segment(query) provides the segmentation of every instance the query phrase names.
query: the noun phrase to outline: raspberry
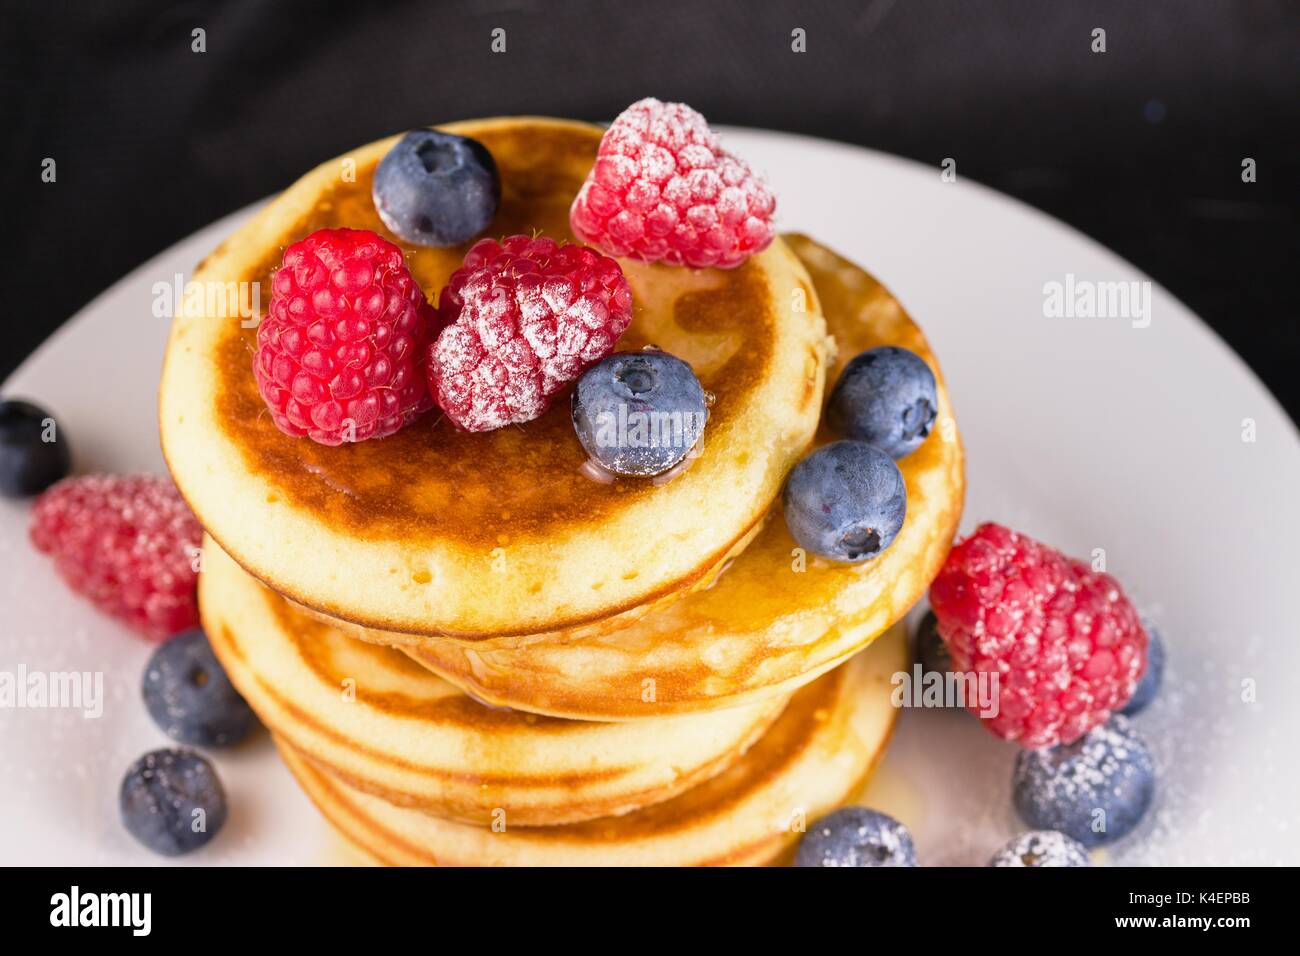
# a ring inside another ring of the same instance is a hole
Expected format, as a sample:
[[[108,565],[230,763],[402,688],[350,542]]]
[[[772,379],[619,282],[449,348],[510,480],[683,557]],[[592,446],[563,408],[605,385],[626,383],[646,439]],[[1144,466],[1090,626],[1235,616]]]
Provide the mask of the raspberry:
[[[570,221],[574,234],[614,255],[695,267],[733,267],[767,247],[773,237],[774,197],[744,162],[724,150],[702,115],[684,104],[662,102],[648,97],[625,109],[603,136],[594,165],[571,208]]]
[[[983,720],[994,733],[1031,749],[1075,741],[1124,706],[1132,695],[1145,667],[1148,639],[1136,611],[1114,579],[1025,536],[995,524],[985,524],[954,548],[930,589],[931,602],[952,657],[953,671],[998,674],[998,715]]]
[[[260,392],[280,430],[294,437],[306,436],[325,446],[391,435],[431,405],[421,361],[435,314],[404,262],[402,251],[396,245],[367,230],[320,230],[285,249],[281,268],[275,272],[269,313],[259,325],[254,370]]]
[[[30,537],[37,549],[53,556],[57,570],[68,586],[148,639],[158,642],[198,624],[195,559],[201,543],[201,527],[173,484],[159,477],[94,475],[65,479],[47,490],[34,504]]]
[[[429,348],[427,367],[430,388],[442,410],[461,429],[476,433],[538,418],[558,391],[611,351],[631,320],[632,293],[618,263],[584,246],[519,235],[497,241],[485,238],[473,246],[440,295],[439,319],[446,325]]]

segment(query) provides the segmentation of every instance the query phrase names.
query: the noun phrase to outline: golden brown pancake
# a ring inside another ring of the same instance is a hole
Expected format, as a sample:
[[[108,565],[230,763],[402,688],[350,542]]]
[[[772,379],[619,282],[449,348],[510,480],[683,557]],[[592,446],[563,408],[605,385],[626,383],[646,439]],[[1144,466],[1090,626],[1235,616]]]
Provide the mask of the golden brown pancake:
[[[865,271],[807,238],[789,235],[785,240],[803,260],[816,285],[839,351],[829,371],[832,382],[850,358],[868,348],[888,344],[909,348],[930,363],[939,385],[939,412],[935,430],[919,449],[898,462],[908,486],[908,510],[903,528],[884,555],[860,565],[843,565],[801,553],[787,529],[778,507],[756,539],[708,589],[700,590],[619,630],[574,641],[535,638],[467,644],[444,640],[411,642],[401,635],[369,633],[366,639],[400,644],[422,664],[484,700],[543,713],[593,720],[621,720],[714,709],[784,695],[855,653],[903,616],[924,593],[946,557],[960,517],[964,487],[962,448],[939,366],[922,333],[892,295]],[[819,444],[839,437],[823,427]]]
[[[554,827],[515,826],[508,812],[498,819],[505,829],[469,826],[393,805],[348,785],[301,758],[286,742],[278,741],[287,763],[314,802],[344,836],[380,862],[396,865],[636,866],[764,864],[779,859],[807,827],[848,798],[875,765],[887,743],[897,711],[890,703],[890,677],[908,664],[902,628],[896,628],[856,658],[800,690],[771,729],[726,771],[672,799],[625,815]]]
[[[214,251],[192,276],[201,288],[230,291],[173,324],[160,390],[160,425],[165,458],[179,487],[209,533],[250,573],[302,606],[367,627],[416,634],[450,634],[466,641],[505,635],[600,633],[703,582],[752,535],[815,431],[822,398],[827,344],[821,311],[802,264],[780,240],[735,270],[698,270],[623,262],[635,298],[633,321],[619,349],[657,345],[689,362],[715,397],[700,458],[670,483],[628,478],[604,485],[579,471],[586,458],[571,426],[567,392],[537,421],[479,434],[460,433],[435,410],[392,437],[330,448],[278,432],[259,397],[251,367],[256,330],[240,328],[236,282],[259,283],[265,308],[283,247],[322,227],[367,228],[389,237],[369,199],[373,168],[397,138],[360,148],[305,175]],[[537,231],[569,239],[567,209],[592,164],[602,129],[587,124],[536,118],[505,118],[452,124],[442,128],[476,138],[491,150],[501,171],[503,195],[488,236]],[[468,248],[405,248],[412,271],[428,296],[436,296]]]
[[[710,713],[623,724],[574,721],[491,708],[477,702],[394,649],[358,641],[290,605],[244,572],[209,539],[205,545],[199,597],[204,628],[230,679],[270,729],[324,771],[386,801],[487,827],[498,809],[519,825],[549,825],[615,815],[675,796],[730,766],[773,723],[787,702],[783,699]]]

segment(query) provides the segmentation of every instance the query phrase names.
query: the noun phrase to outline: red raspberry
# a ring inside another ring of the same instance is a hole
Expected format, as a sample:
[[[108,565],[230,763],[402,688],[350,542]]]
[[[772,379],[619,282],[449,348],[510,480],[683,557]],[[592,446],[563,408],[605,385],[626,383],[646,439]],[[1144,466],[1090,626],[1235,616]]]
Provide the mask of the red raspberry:
[[[648,97],[627,108],[612,124],[601,140],[595,164],[571,208],[570,221],[574,234],[614,255],[695,267],[733,267],[766,248],[773,238],[774,197],[744,162],[724,151],[702,115],[684,104],[662,102]]]
[[[323,229],[288,247],[275,274],[269,313],[259,325],[254,370],[260,391],[279,430],[296,437],[306,436],[324,445],[384,437],[397,431],[431,405],[422,366],[423,350],[436,314],[407,268],[399,247],[368,230]]]
[[[1114,579],[1033,540],[996,524],[985,524],[954,548],[929,590],[940,633],[952,654],[954,671],[998,674],[998,715],[983,721],[996,735],[1032,748],[1073,742],[1128,703],[1145,667],[1148,639],[1135,609]]]
[[[155,642],[199,624],[196,596],[196,560],[203,530],[171,481],[157,477],[96,475],[64,479],[42,494],[34,505],[30,536],[37,549],[53,556],[58,573],[73,590],[91,600],[98,608]]]
[[[430,390],[445,413],[459,428],[476,433],[538,418],[558,391],[611,351],[632,319],[631,290],[617,262],[584,246],[519,235],[500,240],[484,239],[475,244],[440,295],[439,318],[446,325],[430,347],[427,365]]]

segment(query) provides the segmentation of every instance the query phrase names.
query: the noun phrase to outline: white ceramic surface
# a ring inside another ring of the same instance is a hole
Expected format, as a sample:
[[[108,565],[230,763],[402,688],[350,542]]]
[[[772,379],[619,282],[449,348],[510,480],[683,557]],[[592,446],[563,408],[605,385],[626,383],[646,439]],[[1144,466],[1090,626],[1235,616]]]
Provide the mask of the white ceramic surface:
[[[1300,729],[1300,643],[1290,607],[1300,529],[1300,437],[1281,409],[1240,360],[1168,292],[1152,284],[1148,326],[1131,318],[1050,318],[1045,315],[1045,283],[1148,281],[1137,269],[1053,219],[972,183],[942,181],[939,170],[853,147],[768,132],[731,130],[730,146],[766,172],[777,194],[780,228],[806,232],[864,265],[888,285],[929,333],[944,366],[970,456],[965,531],[984,518],[1000,520],[1085,558],[1104,548],[1107,564],[1166,635],[1170,660],[1164,694],[1138,721],[1157,752],[1161,773],[1158,807],[1139,831],[1098,858],[1140,864],[1300,862],[1293,795],[1300,781],[1293,738]],[[166,742],[139,703],[139,682],[149,647],[69,594],[26,539],[26,505],[1,501],[0,670],[103,672],[106,704],[98,720],[65,710],[0,709],[0,863],[154,863],[120,828],[115,805],[120,777],[132,758]],[[154,284],[185,273],[250,213],[247,209],[209,226],[128,275],[66,324],[7,381],[4,395],[32,397],[57,412],[72,445],[77,471],[163,471],[155,427],[155,390],[167,328],[153,312]],[[912,826],[923,863],[981,863],[1018,828],[1009,806],[1009,768],[1016,749],[989,736],[964,714],[906,711],[886,763],[865,797]],[[231,822],[209,847],[181,863],[300,864],[348,860],[263,739],[214,757],[231,797]],[[1245,419],[1254,420],[1255,441],[1242,440]]]

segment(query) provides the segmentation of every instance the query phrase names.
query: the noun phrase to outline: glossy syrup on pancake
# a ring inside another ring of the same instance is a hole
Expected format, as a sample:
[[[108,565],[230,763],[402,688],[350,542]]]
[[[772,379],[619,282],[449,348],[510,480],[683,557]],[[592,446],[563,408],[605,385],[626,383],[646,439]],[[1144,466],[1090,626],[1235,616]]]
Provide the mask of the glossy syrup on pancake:
[[[278,433],[257,393],[250,362],[255,331],[220,319],[176,320],[159,398],[164,452],[180,488],[211,534],[250,572],[304,606],[362,626],[472,640],[500,635],[569,633],[632,617],[695,586],[744,545],[815,429],[824,381],[825,327],[798,260],[779,242],[735,270],[696,270],[623,262],[634,296],[634,317],[619,349],[655,345],[689,361],[715,399],[701,456],[687,473],[666,485],[631,480],[602,484],[583,476],[584,455],[569,420],[567,392],[538,420],[484,434],[460,433],[434,410],[390,438],[329,448]],[[490,235],[537,231],[568,238],[567,209],[593,159],[601,130],[583,124],[525,118],[469,122],[447,127],[484,141],[502,167],[502,204]],[[355,177],[345,181],[329,163],[310,173],[210,256],[194,277],[200,282],[256,282],[266,289],[285,245],[316,229],[333,226],[373,229],[389,238],[369,198],[372,173],[390,140],[354,151]],[[412,272],[430,297],[438,294],[466,249],[406,248]],[[795,289],[803,289],[805,309],[791,307]]]
[[[205,569],[199,584],[204,627],[230,678],[267,726],[322,768],[355,787],[393,803],[485,826],[498,808],[520,825],[553,825],[618,814],[673,797],[733,764],[778,716],[786,700],[645,724],[597,724],[541,716],[482,705],[394,649],[363,643],[297,609],[250,577],[211,541],[205,542]]]
[[[256,333],[231,324],[220,352],[221,386],[218,398],[227,435],[243,449],[249,467],[269,477],[289,502],[317,511],[322,521],[370,535],[408,540],[436,532],[487,548],[507,545],[515,537],[541,537],[620,506],[620,500],[654,493],[652,482],[626,481],[607,486],[583,477],[579,469],[587,457],[574,436],[567,400],[559,400],[537,421],[484,434],[461,432],[435,410],[388,439],[333,448],[285,438],[270,421],[248,367]],[[679,294],[673,305],[673,322],[698,342],[667,329],[651,343],[644,325],[634,321],[617,346],[621,352],[650,345],[686,352],[705,388],[718,397],[711,414],[710,428],[723,428],[737,398],[752,387],[769,363],[771,339],[764,327],[775,321],[753,268],[713,271],[706,286]],[[529,154],[537,165],[504,180],[501,207],[488,235],[540,234],[571,240],[565,196],[577,192],[582,180],[564,173],[594,160],[593,138],[540,133],[532,128],[487,131],[478,138],[496,155]],[[472,243],[443,249],[411,246],[387,232],[370,199],[373,166],[356,170],[356,182],[337,182],[310,214],[294,224],[279,241],[282,247],[319,229],[345,227],[376,231],[403,247],[413,274],[430,299],[437,295]],[[674,278],[668,268],[625,263],[637,304],[645,301],[643,274]],[[280,258],[276,249],[240,279],[269,289]]]
[[[813,278],[838,348],[831,380],[849,359],[865,349],[887,344],[906,347],[924,358],[935,371],[940,405],[936,430],[919,449],[898,462],[908,490],[908,514],[901,532],[884,555],[860,565],[844,565],[800,553],[777,507],[759,535],[712,584],[621,629],[567,643],[535,637],[466,644],[444,640],[402,645],[426,666],[485,700],[541,712],[595,720],[651,718],[750,702],[771,694],[786,694],[854,653],[903,616],[922,595],[947,556],[961,513],[964,489],[963,450],[938,362],[921,332],[895,298],[864,270],[803,236],[788,236],[785,241],[800,255]],[[647,700],[641,690],[649,681],[657,688],[654,700]],[[823,427],[819,443],[840,437]]]
[[[395,865],[517,865],[521,866],[722,865],[764,864],[780,859],[808,825],[855,793],[885,750],[897,712],[888,699],[891,676],[907,665],[904,631],[899,626],[857,657],[799,691],[771,729],[726,771],[673,799],[625,815],[554,827],[511,827],[507,816],[504,832],[458,824],[397,807],[354,788],[305,761],[285,741],[277,741],[291,770],[327,818],[349,839],[377,861]]]

